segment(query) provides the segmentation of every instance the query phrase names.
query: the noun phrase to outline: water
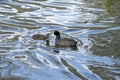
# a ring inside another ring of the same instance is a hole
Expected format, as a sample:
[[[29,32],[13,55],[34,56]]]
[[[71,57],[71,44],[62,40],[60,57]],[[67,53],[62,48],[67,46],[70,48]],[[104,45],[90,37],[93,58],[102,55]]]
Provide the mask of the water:
[[[120,21],[120,0],[111,1],[113,0],[0,0],[0,80],[119,80],[120,78]],[[59,30],[64,37],[74,38],[77,42],[78,40],[77,49],[69,48],[55,48],[55,37],[53,34],[54,30]],[[31,36],[37,33],[44,33],[42,34],[50,33],[52,34],[50,38],[49,41],[50,46],[46,45],[46,41],[33,40]]]

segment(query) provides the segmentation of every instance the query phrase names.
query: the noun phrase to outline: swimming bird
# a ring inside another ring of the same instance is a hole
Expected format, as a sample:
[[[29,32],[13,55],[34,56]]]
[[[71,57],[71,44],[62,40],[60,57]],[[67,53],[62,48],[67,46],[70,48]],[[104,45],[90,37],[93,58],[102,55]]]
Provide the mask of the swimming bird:
[[[60,33],[60,32],[56,30],[55,32],[54,30],[54,35],[56,35],[55,45],[56,44],[58,46],[69,47],[76,46],[77,42],[75,40],[68,38],[61,38]]]
[[[50,33],[46,35],[40,34],[35,34],[31,37],[35,40],[45,40],[46,41],[46,45],[49,46],[50,46],[49,40],[50,34]]]
[[[50,36],[50,34],[45,35],[43,34],[35,34],[31,37],[35,40],[48,40]]]

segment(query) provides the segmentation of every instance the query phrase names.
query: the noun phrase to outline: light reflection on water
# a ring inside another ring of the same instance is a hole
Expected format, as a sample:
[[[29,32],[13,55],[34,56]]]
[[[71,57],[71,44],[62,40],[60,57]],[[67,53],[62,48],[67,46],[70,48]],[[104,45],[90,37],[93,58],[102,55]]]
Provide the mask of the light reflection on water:
[[[110,8],[106,3],[108,2],[103,0],[60,0],[61,1],[55,0],[0,0],[0,80],[57,80],[90,80],[119,80],[120,76],[120,60],[119,62],[120,56],[119,50],[120,46],[120,25],[119,20],[120,22],[119,12],[116,8],[117,7],[114,2],[116,13],[118,15],[112,16],[108,15]],[[54,30],[59,30],[64,37],[68,37],[74,39],[78,41],[77,48],[55,48],[55,37],[53,34]],[[37,33],[51,33],[51,36],[49,40],[50,45],[46,45],[46,41],[33,40],[31,36]]]

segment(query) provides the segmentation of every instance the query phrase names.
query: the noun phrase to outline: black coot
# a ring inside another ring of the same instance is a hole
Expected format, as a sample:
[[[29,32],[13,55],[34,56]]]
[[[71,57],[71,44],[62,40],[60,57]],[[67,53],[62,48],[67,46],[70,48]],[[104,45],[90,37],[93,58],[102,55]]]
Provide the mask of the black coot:
[[[54,30],[54,35],[56,35],[55,45],[56,44],[58,46],[69,47],[76,46],[77,42],[75,40],[67,38],[61,38],[60,33],[60,32],[56,30],[55,32]]]

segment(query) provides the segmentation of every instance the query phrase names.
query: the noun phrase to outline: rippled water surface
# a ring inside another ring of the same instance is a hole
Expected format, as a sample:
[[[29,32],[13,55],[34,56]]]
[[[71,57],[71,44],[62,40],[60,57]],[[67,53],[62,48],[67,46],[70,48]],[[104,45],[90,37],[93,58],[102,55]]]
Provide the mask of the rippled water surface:
[[[0,80],[120,80],[120,9],[120,0],[0,0]],[[77,47],[73,48],[69,47],[55,47],[55,37],[53,33],[56,29],[61,32],[62,37],[68,37],[77,40]],[[46,41],[32,39],[32,35],[36,34],[39,33],[45,34],[50,33],[51,35],[49,39],[49,45],[46,45]]]

